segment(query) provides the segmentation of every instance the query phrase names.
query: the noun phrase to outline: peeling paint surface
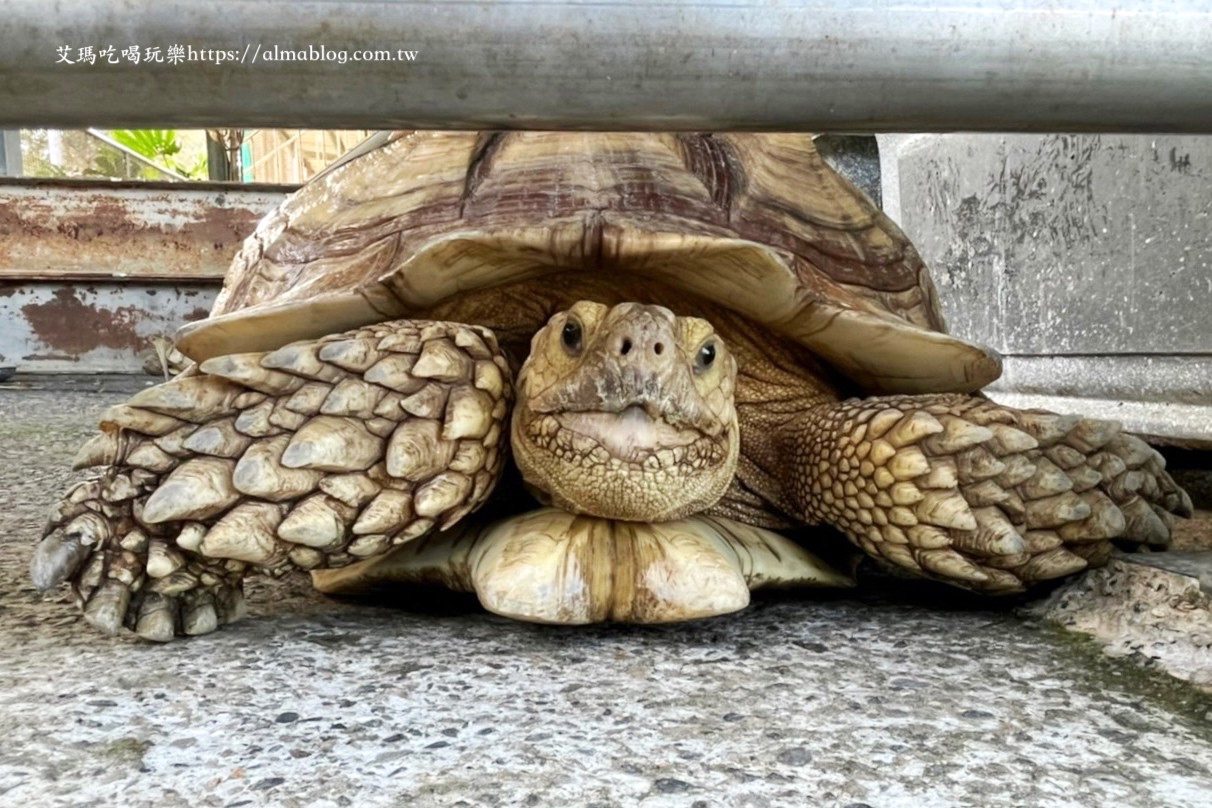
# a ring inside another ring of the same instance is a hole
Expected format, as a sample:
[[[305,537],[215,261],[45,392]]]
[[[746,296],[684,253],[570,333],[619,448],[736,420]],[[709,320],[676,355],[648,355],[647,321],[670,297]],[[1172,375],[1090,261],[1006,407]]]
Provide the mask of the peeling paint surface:
[[[221,279],[237,249],[263,216],[278,205],[288,189],[240,188],[170,184],[129,185],[116,183],[31,180],[8,180],[0,188],[0,278],[52,279],[141,278],[164,280]]]
[[[207,317],[219,288],[218,282],[172,284],[155,286],[117,282],[101,282],[66,285],[56,283],[5,281],[0,282],[0,365],[16,365],[24,372],[140,372],[139,353],[147,348],[150,337],[173,334],[183,323]]]
[[[289,187],[232,187],[213,184],[127,183],[17,179],[0,183],[0,365],[17,365],[22,372],[138,372],[150,337],[172,335],[182,324],[207,316],[233,256],[264,214],[278,207]]]

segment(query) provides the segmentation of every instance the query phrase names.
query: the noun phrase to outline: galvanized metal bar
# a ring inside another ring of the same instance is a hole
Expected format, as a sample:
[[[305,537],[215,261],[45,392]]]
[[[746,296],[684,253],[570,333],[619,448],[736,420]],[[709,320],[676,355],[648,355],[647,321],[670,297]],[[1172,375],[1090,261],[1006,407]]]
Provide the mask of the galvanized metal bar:
[[[0,26],[0,126],[202,126],[631,129],[748,129],[830,131],[936,131],[943,130],[1212,132],[1212,7],[1204,0],[762,0],[261,0],[161,0],[153,4],[111,0],[58,4],[52,15],[44,0],[8,0]],[[93,48],[93,63],[81,63],[82,47]],[[148,48],[158,48],[162,62],[147,62]],[[124,54],[133,46],[141,57],[137,65]]]

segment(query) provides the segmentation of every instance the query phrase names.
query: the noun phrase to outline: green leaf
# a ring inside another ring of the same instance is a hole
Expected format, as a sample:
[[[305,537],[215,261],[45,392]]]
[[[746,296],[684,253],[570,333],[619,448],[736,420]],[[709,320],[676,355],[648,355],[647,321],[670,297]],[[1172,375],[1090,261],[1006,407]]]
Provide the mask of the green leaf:
[[[153,160],[177,154],[181,149],[176,130],[137,130],[121,129],[111,131],[110,135],[115,141],[141,155]]]

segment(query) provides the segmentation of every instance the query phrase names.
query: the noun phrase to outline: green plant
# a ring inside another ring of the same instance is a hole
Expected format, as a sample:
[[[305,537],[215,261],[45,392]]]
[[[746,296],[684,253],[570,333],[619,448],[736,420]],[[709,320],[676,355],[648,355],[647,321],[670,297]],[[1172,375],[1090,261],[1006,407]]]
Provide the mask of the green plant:
[[[166,130],[152,129],[140,130],[120,129],[111,131],[110,135],[112,139],[143,156],[153,160],[178,154],[182,150],[176,130]]]
[[[205,159],[199,159],[191,166],[187,166],[173,158],[183,150],[176,130],[150,129],[121,129],[110,131],[110,136],[113,140],[150,160],[190,179],[207,179],[207,167]]]

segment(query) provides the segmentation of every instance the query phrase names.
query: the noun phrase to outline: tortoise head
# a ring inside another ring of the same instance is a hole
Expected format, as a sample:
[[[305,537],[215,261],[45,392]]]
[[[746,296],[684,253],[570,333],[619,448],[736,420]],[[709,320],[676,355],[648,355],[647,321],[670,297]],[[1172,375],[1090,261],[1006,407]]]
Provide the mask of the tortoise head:
[[[573,512],[634,521],[668,521],[707,509],[723,495],[734,475],[739,451],[739,431],[733,395],[737,363],[707,320],[676,316],[665,307],[627,303],[612,307],[581,301],[568,310],[555,315],[533,337],[530,353],[519,372],[512,428],[513,453],[527,483],[545,493],[554,504]]]

